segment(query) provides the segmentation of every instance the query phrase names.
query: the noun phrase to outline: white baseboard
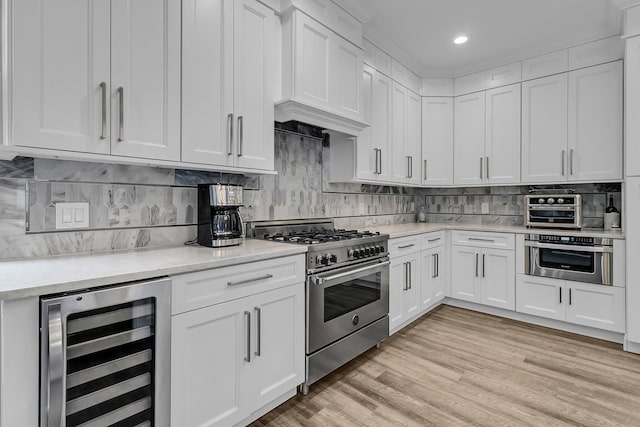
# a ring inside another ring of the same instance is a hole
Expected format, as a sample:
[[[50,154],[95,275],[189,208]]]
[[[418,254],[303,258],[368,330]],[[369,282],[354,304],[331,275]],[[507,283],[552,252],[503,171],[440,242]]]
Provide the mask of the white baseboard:
[[[621,344],[624,342],[624,334],[589,327],[531,315],[469,302],[450,298],[446,298],[443,304],[467,309],[497,316],[551,328],[613,342]]]
[[[628,352],[637,353],[635,354],[640,354],[640,343],[632,342],[625,339],[624,346],[624,350]]]
[[[242,421],[235,425],[237,426],[235,427],[246,426],[274,409],[284,403],[288,400],[296,395],[297,391],[297,387],[292,389],[282,395],[278,398],[266,405],[259,409],[255,411],[248,417]]]

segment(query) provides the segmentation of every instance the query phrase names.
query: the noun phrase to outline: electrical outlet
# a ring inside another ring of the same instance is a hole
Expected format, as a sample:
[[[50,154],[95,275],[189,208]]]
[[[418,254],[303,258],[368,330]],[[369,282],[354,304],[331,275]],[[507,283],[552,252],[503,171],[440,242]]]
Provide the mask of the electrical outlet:
[[[89,228],[89,203],[84,202],[78,203],[72,203],[60,202],[55,204],[56,208],[56,229],[70,229]]]
[[[481,203],[481,208],[482,214],[488,214],[489,212],[489,203],[483,202],[485,203]]]

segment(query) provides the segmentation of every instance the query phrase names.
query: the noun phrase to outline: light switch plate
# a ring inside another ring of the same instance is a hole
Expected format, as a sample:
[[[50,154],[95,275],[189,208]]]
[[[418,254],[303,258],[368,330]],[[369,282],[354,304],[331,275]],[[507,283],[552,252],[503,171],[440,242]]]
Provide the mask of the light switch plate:
[[[58,202],[60,203],[56,203],[56,229],[70,229],[89,228],[89,203],[84,202],[74,203]]]
[[[482,214],[488,214],[489,212],[489,203],[483,202],[485,203],[481,203],[481,208]]]

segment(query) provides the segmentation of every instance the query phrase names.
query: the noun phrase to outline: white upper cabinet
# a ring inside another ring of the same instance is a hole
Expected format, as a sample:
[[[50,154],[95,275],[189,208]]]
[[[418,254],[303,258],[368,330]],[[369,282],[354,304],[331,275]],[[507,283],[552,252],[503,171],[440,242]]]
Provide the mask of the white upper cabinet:
[[[623,159],[622,150],[622,63],[617,61],[523,83],[522,122],[522,181],[528,183],[560,182],[576,181],[587,182],[621,180]]]
[[[520,183],[520,169],[521,127],[520,123],[521,117],[521,84],[514,85],[493,89],[486,92],[485,163],[485,181],[490,184]]]
[[[454,184],[459,185],[470,185],[483,184],[485,179],[485,104],[485,92],[478,92],[455,98],[454,141]]]
[[[330,97],[338,113],[350,117],[361,119],[363,114],[362,108],[361,89],[361,84],[364,54],[362,49],[352,44],[348,41],[338,36],[332,38],[333,47],[330,52],[331,56],[329,61],[331,65],[330,74]]]
[[[168,160],[180,160],[180,4],[179,0],[143,1],[112,0],[111,17],[111,130],[111,154],[124,156]]]
[[[640,44],[640,36],[636,36],[625,41],[626,45],[624,84],[625,88],[624,99],[624,104],[625,118],[624,122],[625,130],[625,174],[628,176],[640,176],[640,121],[636,118],[640,116],[640,76]],[[640,6],[638,9],[638,13],[640,13]]]
[[[10,38],[12,55],[11,115],[12,143],[18,146],[108,154],[110,150],[110,125],[109,102],[111,90],[110,67],[110,31],[109,24],[110,0],[94,0],[79,2],[64,0],[18,0],[12,2],[14,22]]]
[[[274,47],[276,19],[271,9],[254,0],[219,0],[212,2],[201,0],[185,0],[183,4],[182,18],[183,22],[183,85],[182,160],[186,162],[235,167],[246,169],[272,170],[274,160],[273,125],[273,109],[275,77]]]
[[[423,97],[422,104],[422,184],[426,186],[444,186],[453,184],[453,149],[454,145],[453,136],[454,116],[453,97]]]
[[[421,96],[409,90],[407,97],[407,118],[406,125],[407,131],[405,145],[405,155],[409,157],[410,161],[410,166],[408,183],[415,185],[419,185],[421,181],[421,104]]]
[[[522,182],[562,182],[567,180],[567,120],[568,116],[567,103],[567,90],[568,80],[566,73],[543,78],[522,83]]]
[[[400,84],[393,82],[392,103],[392,144],[393,150],[392,157],[392,182],[418,185],[421,180],[420,168],[421,130],[421,100],[419,96]]]
[[[596,182],[600,180],[622,180],[623,151],[623,93],[622,60],[569,72],[568,139],[568,180]]]
[[[14,23],[11,36],[12,62],[12,144],[19,146],[165,160],[179,160],[180,140],[180,1],[174,0],[128,2],[124,0],[75,2],[67,0],[50,1],[34,0],[21,0],[12,2],[12,19]]]

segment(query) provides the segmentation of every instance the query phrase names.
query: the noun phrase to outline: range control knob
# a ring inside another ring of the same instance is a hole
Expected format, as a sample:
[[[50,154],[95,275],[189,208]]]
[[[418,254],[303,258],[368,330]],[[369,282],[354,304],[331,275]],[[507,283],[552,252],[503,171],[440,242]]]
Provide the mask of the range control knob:
[[[333,263],[337,263],[338,260],[336,255],[334,254],[328,254],[327,256],[330,262]]]
[[[325,266],[329,264],[329,260],[327,256],[325,255],[319,255],[316,260],[317,260],[317,263],[320,264],[325,265]]]
[[[558,198],[557,201],[558,204],[562,204],[566,201],[562,198]]]
[[[361,251],[360,249],[356,249],[352,252],[354,252],[353,256],[356,258],[360,258],[361,256]]]
[[[364,255],[366,256],[370,256],[371,254],[370,250],[372,250],[368,247],[367,246],[364,250]]]
[[[543,204],[545,203],[545,199],[543,198],[539,198],[538,201],[539,204]]]
[[[353,258],[354,257],[355,251],[352,249],[350,249],[347,254],[349,258]]]
[[[385,247],[381,245],[382,246],[379,246],[381,254],[382,253],[386,252],[385,251]]]
[[[374,248],[374,252],[376,255],[380,254],[381,250],[380,251],[380,246],[375,246]]]
[[[553,198],[548,198],[547,201],[547,203],[552,204],[556,203],[555,202],[555,199]]]

